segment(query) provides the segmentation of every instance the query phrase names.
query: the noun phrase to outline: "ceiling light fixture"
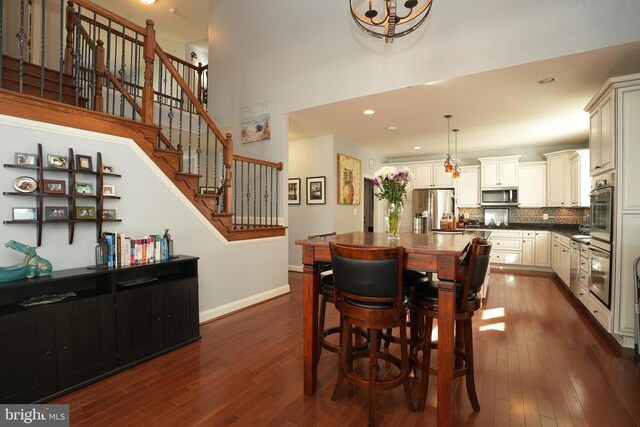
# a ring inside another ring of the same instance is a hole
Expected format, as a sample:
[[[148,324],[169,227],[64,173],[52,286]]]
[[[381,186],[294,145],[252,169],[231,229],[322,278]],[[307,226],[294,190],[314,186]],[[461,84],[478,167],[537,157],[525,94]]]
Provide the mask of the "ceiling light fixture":
[[[419,150],[423,148],[420,146],[414,146],[413,149],[415,150]]]
[[[397,129],[397,127],[395,126],[391,126],[387,127],[387,130],[391,132],[395,132]]]
[[[454,179],[458,179],[460,178],[461,170],[460,165],[461,167],[461,163],[458,157],[457,146],[458,135],[459,129],[453,129],[453,130],[455,137],[455,151],[454,164],[454,168],[452,174],[452,178]]]
[[[156,0],[141,0],[142,3],[146,5],[149,5],[155,3]]]
[[[547,77],[538,81],[539,84],[546,84],[556,82],[558,79],[554,77]]]
[[[450,145],[450,118],[453,116],[449,114],[444,116],[447,120],[447,134],[448,144],[447,155],[446,159],[444,163],[445,172],[448,173],[452,173],[454,169],[454,167],[451,154]]]
[[[367,109],[362,112],[365,115],[371,115],[375,114],[375,111],[371,109]]]
[[[391,43],[396,38],[402,37],[412,32],[421,25],[429,14],[432,4],[432,0],[407,0],[402,3],[402,7],[398,7],[398,0],[369,0],[365,3],[360,0],[350,0],[350,8],[352,17],[357,26],[367,34],[374,37],[384,39],[386,43]],[[380,12],[374,7],[374,3],[379,6]],[[360,7],[358,8],[354,5],[356,2]],[[368,8],[362,6],[368,4]]]

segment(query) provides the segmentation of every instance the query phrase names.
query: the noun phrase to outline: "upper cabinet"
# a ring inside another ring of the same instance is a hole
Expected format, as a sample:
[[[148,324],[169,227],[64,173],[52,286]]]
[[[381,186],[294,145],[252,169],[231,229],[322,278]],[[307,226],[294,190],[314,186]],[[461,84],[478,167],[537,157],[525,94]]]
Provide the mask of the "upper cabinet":
[[[507,156],[501,157],[479,158],[481,166],[481,188],[502,187],[513,187],[518,186],[518,165],[520,156]]]
[[[450,188],[454,186],[452,175],[453,174],[444,172],[444,160],[416,163],[414,166],[415,181],[414,188]]]
[[[542,207],[546,206],[546,162],[530,162],[519,164],[519,199],[520,207]]]
[[[589,135],[590,157],[590,175],[592,176],[615,169],[614,131],[613,120],[614,109],[613,96],[611,91],[604,96],[588,110],[590,114],[590,131]]]
[[[588,195],[590,186],[589,176],[587,172],[587,166],[589,163],[589,154],[588,150],[565,150],[556,152],[543,154],[547,161],[547,206],[552,207],[589,207],[589,199]]]
[[[458,188],[457,195],[457,206],[464,208],[476,208],[480,206],[480,166],[463,166],[461,172],[460,177],[457,181]]]

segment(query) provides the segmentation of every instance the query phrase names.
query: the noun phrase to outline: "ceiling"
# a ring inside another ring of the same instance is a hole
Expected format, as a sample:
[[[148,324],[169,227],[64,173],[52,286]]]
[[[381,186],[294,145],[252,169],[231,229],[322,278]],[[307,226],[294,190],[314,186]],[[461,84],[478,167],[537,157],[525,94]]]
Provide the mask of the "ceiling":
[[[446,80],[439,81],[316,107],[290,113],[290,140],[325,135],[333,135],[391,159],[444,156],[447,148],[447,122],[443,115],[451,113],[451,129],[458,128],[458,150],[460,158],[465,158],[465,153],[514,150],[526,147],[577,144],[588,142],[589,117],[583,110],[608,77],[640,72],[640,41],[603,49]],[[558,80],[544,85],[537,82],[547,77],[554,77]],[[361,113],[366,109],[374,109],[376,113],[367,117]],[[454,138],[452,133],[451,142],[453,151]],[[395,131],[387,130],[395,126]]]
[[[190,43],[206,51],[208,47],[209,0],[157,0],[154,4],[145,5],[139,0],[91,0],[95,3],[143,27],[147,19],[153,19],[157,33],[160,38],[173,40],[185,43]],[[175,13],[171,13],[170,9],[175,9]]]

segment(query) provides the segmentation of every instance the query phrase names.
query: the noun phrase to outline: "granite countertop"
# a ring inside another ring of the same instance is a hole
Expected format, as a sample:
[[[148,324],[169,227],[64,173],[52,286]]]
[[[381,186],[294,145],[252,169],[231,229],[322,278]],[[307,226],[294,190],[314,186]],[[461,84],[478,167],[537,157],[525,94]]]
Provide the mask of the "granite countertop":
[[[469,226],[465,229],[459,229],[462,230],[472,230],[476,229],[491,230],[517,230],[534,231],[539,230],[555,232],[563,235],[581,243],[589,243],[589,235],[584,233],[579,229],[580,225],[576,224],[552,224],[544,223],[540,224],[522,223],[510,223],[509,226],[495,226],[475,225]]]

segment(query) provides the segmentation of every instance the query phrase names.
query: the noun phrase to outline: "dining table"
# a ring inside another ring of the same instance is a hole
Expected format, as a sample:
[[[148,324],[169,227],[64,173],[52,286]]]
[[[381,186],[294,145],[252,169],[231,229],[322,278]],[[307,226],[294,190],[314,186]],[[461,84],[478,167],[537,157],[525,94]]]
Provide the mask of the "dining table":
[[[454,351],[455,343],[454,332],[455,328],[456,276],[457,265],[471,239],[482,232],[470,232],[466,234],[423,234],[401,233],[398,240],[390,239],[388,233],[372,232],[350,232],[346,233],[295,241],[296,245],[300,245],[302,249],[303,275],[303,347],[304,393],[308,395],[315,394],[317,386],[316,358],[318,342],[318,305],[320,286],[320,262],[331,262],[329,243],[374,247],[404,247],[404,268],[436,273],[438,280],[438,347],[437,368],[437,426],[448,426],[452,425]]]

